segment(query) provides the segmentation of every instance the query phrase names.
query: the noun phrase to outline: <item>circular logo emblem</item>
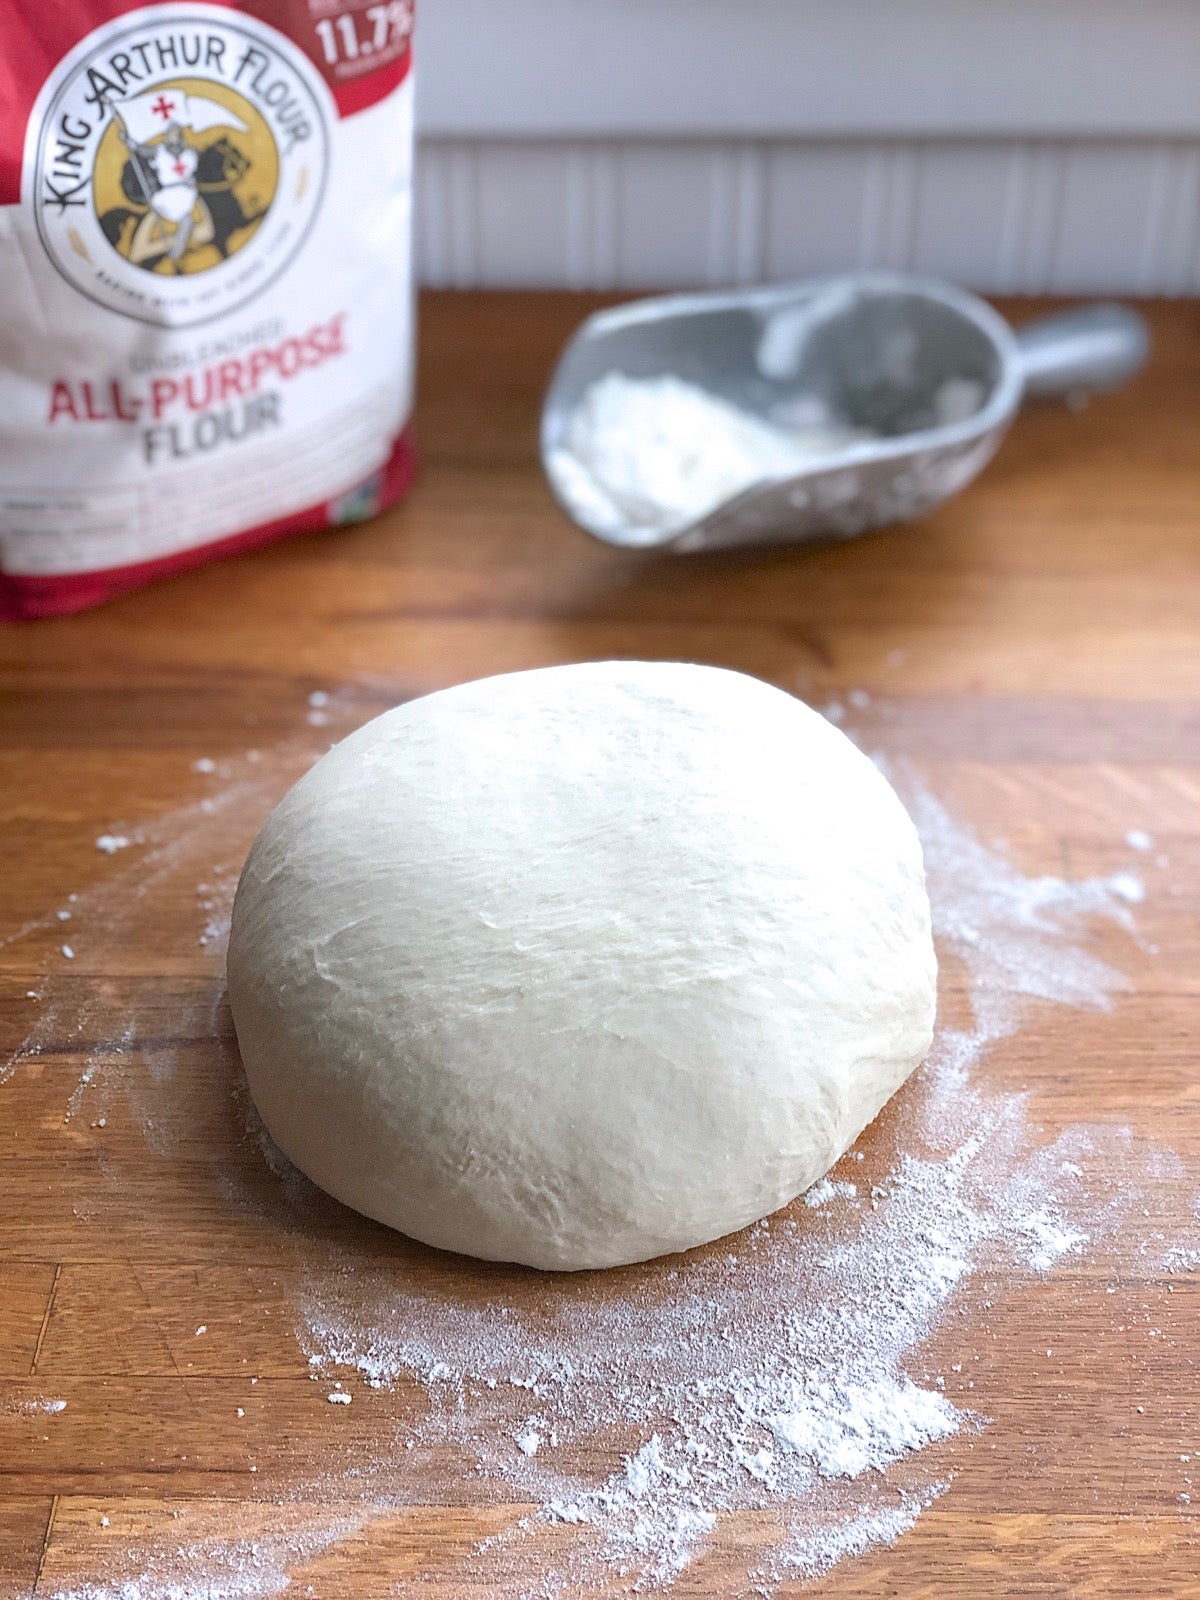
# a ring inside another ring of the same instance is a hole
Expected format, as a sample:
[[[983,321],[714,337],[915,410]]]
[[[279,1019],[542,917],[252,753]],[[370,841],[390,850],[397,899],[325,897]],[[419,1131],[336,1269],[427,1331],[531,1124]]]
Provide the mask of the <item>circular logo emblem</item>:
[[[181,14],[163,7],[117,33],[107,28],[70,55],[50,87],[38,130],[32,196],[40,238],[62,276],[91,299],[125,315],[160,326],[182,328],[225,314],[251,299],[281,272],[301,247],[321,203],[329,157],[323,86],[304,56],[276,31],[250,18],[202,10]]]

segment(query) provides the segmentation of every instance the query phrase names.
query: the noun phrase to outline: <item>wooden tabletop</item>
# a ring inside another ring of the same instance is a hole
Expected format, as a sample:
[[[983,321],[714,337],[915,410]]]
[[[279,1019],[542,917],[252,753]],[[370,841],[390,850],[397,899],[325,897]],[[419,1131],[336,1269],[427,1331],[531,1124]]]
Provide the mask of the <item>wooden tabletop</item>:
[[[0,1596],[268,1594],[282,1586],[267,1535],[289,1534],[285,1567],[300,1594],[373,1600],[411,1582],[422,1595],[505,1593],[472,1564],[475,1543],[523,1511],[452,1449],[424,1448],[404,1491],[364,1517],[353,1463],[376,1460],[380,1431],[429,1404],[412,1382],[333,1404],[311,1379],[295,1308],[314,1258],[386,1261],[468,1299],[523,1292],[521,1278],[424,1253],[337,1208],[290,1204],[252,1135],[221,985],[222,920],[241,857],[267,810],[327,742],[397,700],[486,673],[612,655],[709,661],[762,676],[822,707],[836,700],[861,739],[907,761],[931,793],[1029,875],[1137,872],[1147,888],[1133,941],[1111,921],[1088,928],[1089,947],[1128,978],[1110,1011],[1035,1013],[977,1069],[1026,1102],[1040,1138],[1085,1119],[1138,1146],[1138,1205],[1149,1235],[1184,1239],[1173,1266],[1127,1240],[1096,1261],[1015,1285],[978,1332],[960,1317],[953,1336],[976,1364],[969,1403],[991,1423],[947,1456],[950,1486],[897,1545],[842,1563],[816,1585],[831,1596],[1200,1596],[1200,1254],[1200,1211],[1200,1091],[1196,1047],[1200,997],[1200,305],[1152,307],[1156,354],[1144,378],[1082,410],[1030,409],[979,482],[922,524],[827,548],[683,561],[619,554],[574,531],[554,507],[537,465],[534,427],[554,354],[593,301],[565,295],[433,295],[423,301],[419,484],[405,505],[370,525],[293,541],[177,579],[87,615],[0,631],[4,869],[0,915],[0,1132]],[[733,1526],[675,1592],[722,1594],[755,1532]],[[238,1538],[253,1579],[204,1589],[195,1564],[223,1533]],[[1130,831],[1152,835],[1153,853],[1131,856]],[[95,844],[105,834],[132,841],[112,855]]]

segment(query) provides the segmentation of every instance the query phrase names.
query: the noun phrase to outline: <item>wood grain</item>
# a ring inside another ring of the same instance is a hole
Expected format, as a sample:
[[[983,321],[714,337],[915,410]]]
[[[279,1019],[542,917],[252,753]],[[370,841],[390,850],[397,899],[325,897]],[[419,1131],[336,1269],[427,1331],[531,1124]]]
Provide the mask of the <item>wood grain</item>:
[[[397,700],[481,673],[614,654],[706,660],[756,673],[819,704],[858,688],[872,699],[850,716],[863,739],[911,762],[937,796],[987,838],[1005,839],[1021,869],[1079,876],[1130,866],[1127,829],[1154,834],[1138,949],[1116,930],[1095,937],[1132,983],[1111,1013],[1051,1012],[988,1056],[990,1082],[1029,1094],[1030,1117],[1050,1135],[1080,1117],[1170,1147],[1180,1159],[1141,1179],[1140,1203],[1154,1227],[1186,1227],[1200,1180],[1200,925],[1200,307],[1155,306],[1155,363],[1139,383],[1078,413],[1031,409],[979,483],[921,525],[826,549],[668,562],[609,551],[571,529],[553,507],[534,457],[539,396],[561,341],[593,302],[577,296],[426,296],[420,410],[423,477],[408,504],[370,526],[300,540],[179,579],[89,615],[0,632],[0,822],[7,847],[0,926],[0,1043],[20,1055],[0,1094],[0,1595],[50,1595],[78,1585],[131,1539],[193,1545],[211,1535],[338,1525],[343,1531],[291,1568],[300,1594],[373,1600],[411,1579],[428,1598],[513,1591],[470,1576],[474,1542],[516,1520],[452,1450],[419,1447],[413,1501],[363,1521],[340,1470],[429,1401],[414,1383],[330,1407],[296,1340],[294,1304],[304,1252],[342,1252],[348,1263],[386,1260],[475,1304],[500,1289],[535,1306],[548,1291],[535,1274],[451,1264],[315,1197],[286,1212],[248,1125],[217,961],[200,937],[262,816],[327,742]],[[1200,1596],[1200,1544],[1185,1455],[1200,1459],[1200,1280],[1132,1251],[1100,1270],[1082,1262],[1039,1282],[997,1272],[986,1329],[950,1318],[925,1354],[964,1367],[947,1392],[995,1420],[955,1446],[952,1487],[897,1546],[840,1566],[817,1586],[830,1596]],[[763,1528],[734,1518],[676,1592],[719,1595]],[[870,1134],[866,1161],[885,1169],[902,1106]],[[93,843],[115,829],[140,839],[111,861]],[[327,725],[308,721],[312,690],[330,694]],[[948,971],[942,1003],[962,1007],[962,980]],[[155,1068],[170,1059],[169,1094],[154,1094]]]

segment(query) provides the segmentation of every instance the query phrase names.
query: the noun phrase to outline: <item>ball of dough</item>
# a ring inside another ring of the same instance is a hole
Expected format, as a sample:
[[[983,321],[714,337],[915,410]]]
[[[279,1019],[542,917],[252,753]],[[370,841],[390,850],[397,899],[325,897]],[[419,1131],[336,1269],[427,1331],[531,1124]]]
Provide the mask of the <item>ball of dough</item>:
[[[932,1037],[936,971],[920,847],[913,825],[884,777],[838,729],[788,694],[735,672],[679,663],[605,662],[495,676],[427,696],[377,718],[330,751],[287,795],[256,839],[236,894],[228,962],[230,1001],[250,1088],[269,1132],[301,1171],[349,1206],[437,1247],[549,1269],[598,1268],[683,1250],[737,1230],[788,1202],[828,1170],[925,1055]]]

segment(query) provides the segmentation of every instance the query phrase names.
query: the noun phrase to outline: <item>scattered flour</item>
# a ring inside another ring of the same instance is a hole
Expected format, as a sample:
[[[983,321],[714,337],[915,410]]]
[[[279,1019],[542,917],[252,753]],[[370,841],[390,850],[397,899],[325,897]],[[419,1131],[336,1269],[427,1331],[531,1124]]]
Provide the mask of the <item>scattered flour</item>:
[[[838,1198],[853,1199],[857,1194],[857,1186],[852,1182],[841,1180],[830,1180],[827,1176],[814,1184],[802,1197],[805,1205],[811,1209],[817,1209]]]
[[[130,847],[133,842],[131,838],[125,835],[109,834],[102,834],[95,839],[95,848],[105,854],[113,855],[120,851]]]
[[[908,1497],[898,1506],[877,1510],[866,1510],[843,1521],[836,1521],[826,1527],[817,1526],[795,1537],[781,1550],[769,1575],[776,1579],[791,1568],[810,1580],[820,1577],[845,1559],[863,1555],[875,1547],[892,1545],[913,1527],[921,1514],[950,1485],[937,1483],[918,1497]]]
[[[930,1060],[940,1090],[933,1096],[935,1110],[948,1112],[968,1069],[990,1045],[1017,1032],[1031,1004],[1039,1002],[1080,1009],[1109,1009],[1114,995],[1129,989],[1128,978],[1087,951],[1089,928],[1098,921],[1113,921],[1132,935],[1135,927],[1125,899],[1114,891],[1111,879],[1094,877],[1075,883],[1050,875],[1026,877],[1003,854],[984,845],[971,831],[958,823],[906,765],[888,769],[917,825],[923,844],[937,942],[957,957],[969,974],[973,1022],[966,1030],[941,1025]]]
[[[292,1587],[292,1573],[327,1550],[354,1537],[366,1519],[353,1517],[332,1518],[308,1515],[308,1526],[296,1526],[283,1535],[271,1530],[240,1538],[214,1536],[182,1543],[159,1538],[149,1540],[120,1574],[51,1587],[44,1576],[38,1590],[54,1600],[258,1600],[279,1594]],[[238,1520],[235,1507],[225,1511],[226,1520]],[[291,1520],[277,1513],[275,1523]],[[116,1553],[103,1552],[111,1562]]]
[[[59,1398],[19,1398],[10,1402],[7,1409],[21,1415],[60,1414],[67,1408],[67,1400]]]
[[[1113,874],[1106,880],[1109,891],[1120,899],[1130,904],[1139,904],[1145,899],[1145,889],[1143,881],[1134,873],[1127,871],[1120,871]]]
[[[1192,1272],[1200,1269],[1200,1195],[1196,1195],[1192,1207],[1195,1224],[1195,1237],[1182,1242],[1177,1242],[1170,1245],[1163,1255],[1162,1264],[1168,1273]]]

